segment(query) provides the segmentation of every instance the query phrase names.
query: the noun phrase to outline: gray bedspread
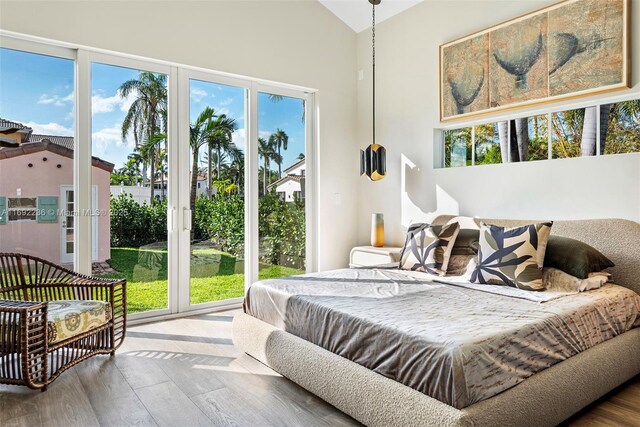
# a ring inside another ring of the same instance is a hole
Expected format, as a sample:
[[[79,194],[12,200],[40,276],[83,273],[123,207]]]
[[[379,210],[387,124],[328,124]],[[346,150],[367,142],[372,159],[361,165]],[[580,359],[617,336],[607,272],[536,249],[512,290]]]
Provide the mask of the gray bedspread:
[[[493,286],[434,282],[424,273],[376,269],[345,269],[262,281],[251,286],[245,298],[245,311],[255,317],[452,406],[462,408],[491,397],[514,386],[528,377],[578,353],[640,325],[640,296],[632,291],[609,283],[599,289],[578,294],[543,297],[544,293],[515,290]]]

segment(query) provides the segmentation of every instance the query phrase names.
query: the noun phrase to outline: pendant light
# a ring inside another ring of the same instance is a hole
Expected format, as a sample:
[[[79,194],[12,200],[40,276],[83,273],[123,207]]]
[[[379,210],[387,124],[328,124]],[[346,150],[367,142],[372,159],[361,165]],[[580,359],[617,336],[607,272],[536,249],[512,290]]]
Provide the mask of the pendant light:
[[[384,147],[376,143],[375,138],[376,133],[375,118],[375,6],[380,4],[381,0],[368,0],[372,5],[372,75],[373,79],[372,92],[372,143],[364,150],[360,150],[360,175],[366,175],[371,181],[377,181],[383,179],[386,173],[386,151]]]

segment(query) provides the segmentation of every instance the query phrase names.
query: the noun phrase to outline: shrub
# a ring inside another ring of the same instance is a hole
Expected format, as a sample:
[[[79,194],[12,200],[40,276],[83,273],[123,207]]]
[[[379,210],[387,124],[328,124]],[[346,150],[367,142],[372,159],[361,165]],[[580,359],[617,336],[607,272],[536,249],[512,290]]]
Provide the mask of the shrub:
[[[123,193],[115,197],[111,197],[111,247],[138,247],[152,243],[167,240],[166,221],[166,214],[167,206],[166,201],[157,202],[152,205],[144,203],[140,206],[129,193]]]
[[[259,210],[260,260],[272,264],[303,269],[305,260],[305,207],[303,201],[285,203],[272,191],[259,199]],[[199,197],[196,201],[193,228],[193,238],[198,241],[209,240],[217,249],[244,259],[244,199],[237,195],[226,195],[218,194],[211,198]],[[131,195],[125,193],[111,199],[111,246],[116,247],[138,247],[160,241],[166,241],[166,202],[157,202],[150,206],[145,203],[141,205],[134,201]]]

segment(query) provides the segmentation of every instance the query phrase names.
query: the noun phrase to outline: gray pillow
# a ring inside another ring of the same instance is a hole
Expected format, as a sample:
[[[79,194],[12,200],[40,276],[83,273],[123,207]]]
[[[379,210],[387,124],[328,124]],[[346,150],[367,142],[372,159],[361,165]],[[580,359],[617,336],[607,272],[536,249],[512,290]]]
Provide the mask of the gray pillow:
[[[479,239],[480,233],[479,229],[475,229],[461,228],[456,238],[452,252],[452,255],[477,255],[478,251],[479,243]]]
[[[558,269],[581,279],[586,279],[590,273],[603,271],[608,268],[616,265],[604,255],[594,248],[583,242],[570,238],[551,235],[548,242],[544,260],[544,266]]]

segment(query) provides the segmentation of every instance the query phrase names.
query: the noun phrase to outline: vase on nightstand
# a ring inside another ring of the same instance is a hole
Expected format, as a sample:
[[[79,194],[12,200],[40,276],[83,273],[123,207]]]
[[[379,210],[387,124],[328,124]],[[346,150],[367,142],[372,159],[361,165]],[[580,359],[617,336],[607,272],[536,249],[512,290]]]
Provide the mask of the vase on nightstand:
[[[371,246],[376,247],[384,247],[384,221],[382,213],[376,213],[372,214],[371,237]]]

